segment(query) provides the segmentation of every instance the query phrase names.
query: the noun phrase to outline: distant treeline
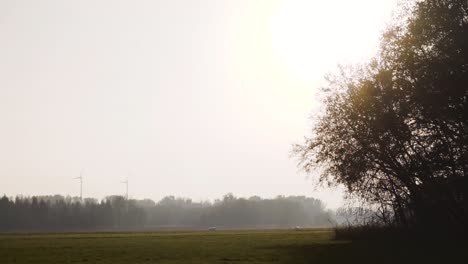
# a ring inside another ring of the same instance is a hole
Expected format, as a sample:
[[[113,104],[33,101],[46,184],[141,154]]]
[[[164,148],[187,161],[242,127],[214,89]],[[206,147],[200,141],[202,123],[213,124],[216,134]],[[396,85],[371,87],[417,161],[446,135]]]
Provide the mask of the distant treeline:
[[[212,227],[225,228],[286,228],[299,225],[308,227],[329,225],[334,213],[326,210],[321,200],[301,196],[277,197],[273,199],[263,199],[259,197],[241,198],[228,194],[223,199],[212,202],[195,202],[190,199],[167,196],[157,203],[148,199],[142,200],[126,199],[121,196],[110,196],[100,201],[96,199],[88,198],[81,200],[75,197],[66,197],[59,195],[9,198],[5,195],[0,200],[0,231],[6,232],[27,231],[71,231],[104,230],[176,228],[196,229]]]

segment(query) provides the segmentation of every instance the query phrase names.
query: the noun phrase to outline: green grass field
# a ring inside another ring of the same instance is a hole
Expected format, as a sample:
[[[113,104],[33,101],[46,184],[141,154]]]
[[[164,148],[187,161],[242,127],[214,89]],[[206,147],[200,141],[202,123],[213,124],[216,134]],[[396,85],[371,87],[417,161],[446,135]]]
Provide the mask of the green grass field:
[[[442,247],[437,241],[389,241],[385,242],[367,241],[334,241],[332,231],[326,230],[273,230],[271,231],[225,231],[203,232],[166,232],[144,233],[102,233],[23,235],[0,235],[0,263],[114,263],[269,263],[458,263],[467,257],[467,243],[454,241],[448,246],[446,242]]]

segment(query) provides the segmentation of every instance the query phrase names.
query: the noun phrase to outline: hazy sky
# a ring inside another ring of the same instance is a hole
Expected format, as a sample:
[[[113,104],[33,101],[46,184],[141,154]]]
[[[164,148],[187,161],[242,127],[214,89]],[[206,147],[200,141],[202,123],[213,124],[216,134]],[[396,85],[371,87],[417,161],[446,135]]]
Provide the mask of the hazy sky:
[[[276,1],[167,0],[163,1],[72,1],[0,0],[0,192],[8,195],[25,194],[79,194],[79,183],[73,179],[84,169],[84,196],[101,198],[111,194],[124,194],[125,186],[119,182],[129,177],[130,197],[159,199],[167,195],[190,197],[197,200],[218,198],[230,191],[238,196],[306,195],[323,199],[331,208],[339,206],[342,197],[340,190],[314,189],[313,180],[298,172],[295,160],[289,157],[292,144],[300,142],[311,131],[308,117],[318,110],[316,94],[325,73],[335,67],[338,62],[353,62],[369,56],[375,51],[379,36],[395,5],[394,0]]]

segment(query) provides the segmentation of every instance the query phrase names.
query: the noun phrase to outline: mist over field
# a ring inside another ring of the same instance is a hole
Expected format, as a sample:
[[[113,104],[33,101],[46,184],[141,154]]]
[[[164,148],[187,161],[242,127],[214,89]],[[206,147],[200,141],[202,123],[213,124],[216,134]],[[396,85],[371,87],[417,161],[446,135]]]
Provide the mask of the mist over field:
[[[1,0],[0,9],[0,263],[99,263],[103,264],[152,263],[277,263],[411,263],[464,263],[468,257],[468,53],[468,0],[137,0]]]
[[[78,231],[83,232],[88,231],[147,230],[205,230],[209,228],[224,229],[244,229],[305,228],[330,226],[334,221],[334,212],[326,209],[322,201],[317,199],[300,196],[279,197],[272,199],[263,199],[257,196],[247,198],[236,198],[231,193],[214,202],[194,202],[190,199],[168,196],[157,202],[148,199],[142,200],[129,200],[121,196],[110,196],[100,201],[90,198],[86,198],[82,201],[79,197],[47,196],[6,198],[6,196],[0,199],[0,230],[4,232],[30,232],[47,231],[52,232]]]

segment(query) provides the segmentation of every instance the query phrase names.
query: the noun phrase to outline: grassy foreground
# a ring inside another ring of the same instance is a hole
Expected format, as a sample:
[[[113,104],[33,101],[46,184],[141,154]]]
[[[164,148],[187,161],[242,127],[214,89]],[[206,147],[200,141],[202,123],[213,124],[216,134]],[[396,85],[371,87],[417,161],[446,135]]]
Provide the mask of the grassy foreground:
[[[137,263],[327,263],[456,263],[468,257],[466,242],[454,241],[450,245],[436,241],[379,241],[333,241],[333,232],[329,230],[274,230],[272,231],[230,231],[194,232],[125,233],[48,234],[44,235],[0,235],[0,263]]]

